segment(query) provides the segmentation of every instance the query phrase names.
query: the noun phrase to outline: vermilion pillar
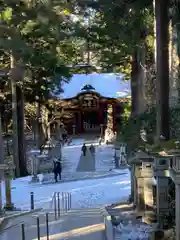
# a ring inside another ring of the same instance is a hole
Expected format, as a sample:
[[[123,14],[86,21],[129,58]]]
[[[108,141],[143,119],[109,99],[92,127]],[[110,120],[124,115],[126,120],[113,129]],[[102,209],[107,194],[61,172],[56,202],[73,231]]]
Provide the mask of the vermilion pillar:
[[[105,104],[101,103],[99,105],[98,120],[100,124],[103,124],[103,120],[104,110],[104,105]]]
[[[82,114],[80,110],[78,113],[78,123],[77,121],[78,127],[78,131],[80,134],[83,130],[82,121]]]

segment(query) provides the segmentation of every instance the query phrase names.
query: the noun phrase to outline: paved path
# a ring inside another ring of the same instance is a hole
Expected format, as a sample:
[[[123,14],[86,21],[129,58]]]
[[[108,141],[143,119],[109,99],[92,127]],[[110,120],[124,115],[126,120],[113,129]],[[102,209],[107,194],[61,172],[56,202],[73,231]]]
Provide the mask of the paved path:
[[[86,154],[86,156],[81,155],[80,158],[76,171],[77,172],[95,172],[96,168],[95,170],[95,156],[92,155],[89,151],[89,149]]]

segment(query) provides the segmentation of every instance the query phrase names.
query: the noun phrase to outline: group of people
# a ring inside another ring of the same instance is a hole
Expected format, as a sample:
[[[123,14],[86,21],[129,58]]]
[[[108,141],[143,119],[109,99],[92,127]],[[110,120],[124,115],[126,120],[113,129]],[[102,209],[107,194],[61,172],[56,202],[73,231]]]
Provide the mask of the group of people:
[[[55,158],[53,161],[53,170],[55,182],[58,182],[58,176],[60,181],[61,180],[62,164],[60,163],[62,163],[60,159]],[[86,145],[85,143],[84,143],[81,149],[81,150],[83,154],[83,156],[86,156],[87,154],[87,150],[89,150],[89,151],[94,157],[95,153],[95,148],[93,144],[92,143],[88,149]],[[62,138],[65,144],[66,143],[69,145],[72,141],[72,139],[68,137],[66,132],[65,131],[62,135]],[[99,141],[99,147],[102,143],[102,139],[100,136],[98,143]]]
[[[85,143],[84,143],[81,150],[82,150],[83,156],[86,156],[88,148],[87,147]],[[90,153],[93,155],[95,154],[95,148],[93,144],[91,144],[89,148]]]

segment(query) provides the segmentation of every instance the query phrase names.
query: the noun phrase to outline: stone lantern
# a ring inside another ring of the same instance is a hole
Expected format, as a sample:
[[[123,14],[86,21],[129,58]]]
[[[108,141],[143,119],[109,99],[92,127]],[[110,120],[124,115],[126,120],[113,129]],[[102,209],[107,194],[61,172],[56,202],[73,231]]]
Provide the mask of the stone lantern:
[[[156,192],[156,200],[157,212],[157,216],[158,222],[161,228],[163,228],[165,223],[164,222],[164,217],[166,214],[167,216],[169,212],[168,199],[168,189],[169,177],[169,173],[170,159],[173,157],[170,155],[166,155],[164,156],[160,155],[156,155],[155,158],[154,165],[154,169],[153,173],[156,178],[157,183]]]
[[[4,172],[7,167],[7,165],[5,164],[0,164],[0,183],[1,185],[1,180],[5,179],[4,178]],[[1,187],[0,190],[0,214],[2,211],[2,196]]]
[[[14,206],[12,202],[11,193],[11,179],[13,178],[14,174],[15,167],[12,160],[12,157],[11,157],[7,160],[5,160],[6,164],[0,164],[0,169],[2,177],[3,176],[5,183],[5,190],[6,200],[5,209],[9,210],[13,210],[14,208]],[[1,203],[1,210],[2,208],[2,201]]]
[[[31,181],[34,182],[38,182],[39,180],[38,176],[37,173],[38,175],[39,162],[38,157],[40,154],[40,150],[38,149],[32,149],[32,150],[28,152],[28,159],[30,163],[30,172],[32,176],[32,177]]]

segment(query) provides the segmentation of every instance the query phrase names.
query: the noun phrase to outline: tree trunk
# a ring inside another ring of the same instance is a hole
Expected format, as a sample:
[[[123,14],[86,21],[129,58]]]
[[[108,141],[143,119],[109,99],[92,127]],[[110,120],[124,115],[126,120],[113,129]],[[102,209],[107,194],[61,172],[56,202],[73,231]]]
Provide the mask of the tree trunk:
[[[176,15],[178,15],[178,21],[174,22],[176,30],[177,36],[177,50],[178,58],[179,58],[177,62],[179,63],[178,70],[178,77],[176,78],[180,79],[180,24],[178,23],[180,20],[179,12],[180,10],[180,3],[176,3],[177,7],[177,11]],[[178,99],[179,102],[180,100],[180,82],[178,79],[177,83]]]
[[[138,85],[138,81],[139,67],[138,58],[137,49],[135,49],[134,54],[132,56],[132,61],[131,66],[132,64],[131,77],[131,89],[132,105],[132,112],[131,116],[134,116],[138,114],[139,104],[139,100]]]
[[[17,115],[17,103],[16,86],[16,81],[20,79],[18,79],[18,74],[17,63],[14,56],[12,54],[11,57],[11,81],[12,99],[12,112],[13,130],[13,159],[15,166],[15,173],[16,177],[20,177],[19,162],[18,145],[18,132]]]
[[[0,164],[4,164],[4,145],[2,133],[2,126],[1,111],[1,102],[0,104]],[[0,214],[2,211],[2,188],[1,181],[3,178],[3,174],[4,173],[0,172]]]
[[[24,95],[23,90],[21,87],[17,86],[16,91],[17,89],[17,111],[18,119],[17,117],[18,129],[18,148],[19,160],[20,176],[26,176],[28,175],[27,171],[26,162],[26,148],[25,144],[24,127]]]
[[[40,102],[38,101],[36,101],[36,145],[39,150],[41,145],[40,142],[40,126],[39,122],[41,114],[40,116]]]
[[[46,107],[47,106],[42,106],[41,109],[42,125],[42,128],[43,142],[48,139],[48,111]]]
[[[43,123],[43,119],[41,115],[41,103],[40,101],[36,101],[36,140],[37,148],[40,149],[45,140],[45,135],[43,129],[43,125],[42,127]]]
[[[157,100],[156,104],[157,110],[157,140],[158,142],[161,135],[167,140],[169,140],[169,52],[168,48],[169,40],[169,29],[168,31],[169,22],[168,12],[169,6],[169,1],[160,0],[156,0],[155,3],[156,28],[156,66],[157,70],[156,83],[156,90]]]
[[[141,48],[139,48],[139,62],[142,64],[139,64],[139,72],[137,82],[138,80],[138,104],[139,102],[138,110],[138,114],[140,114],[144,112],[146,110],[147,106],[147,97],[145,93],[146,89],[146,56],[146,51],[145,38],[142,43]]]

